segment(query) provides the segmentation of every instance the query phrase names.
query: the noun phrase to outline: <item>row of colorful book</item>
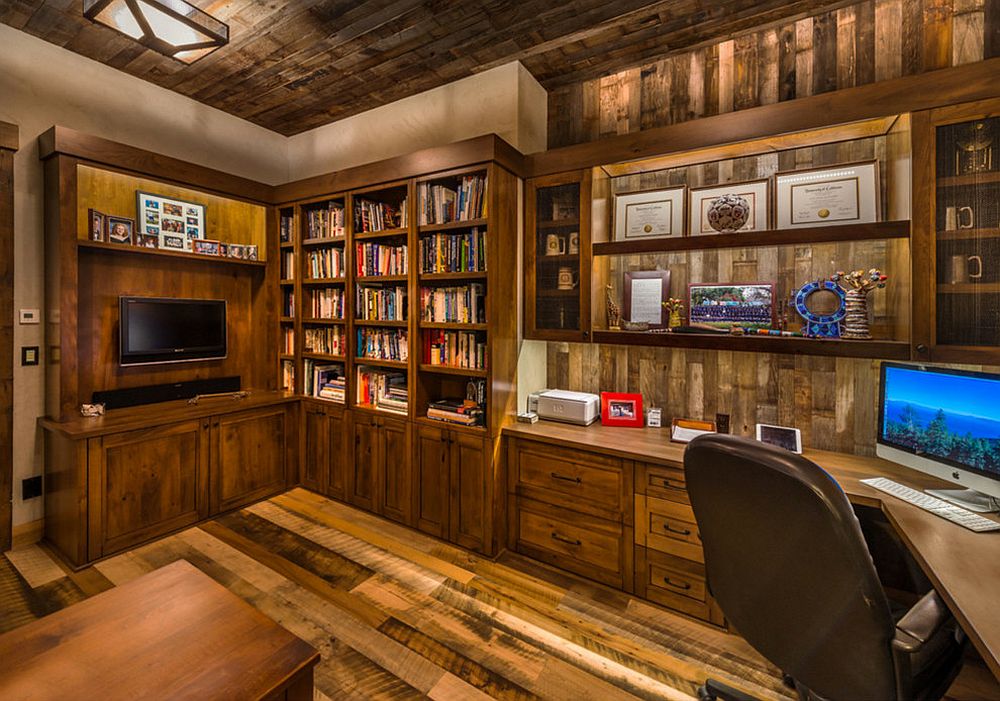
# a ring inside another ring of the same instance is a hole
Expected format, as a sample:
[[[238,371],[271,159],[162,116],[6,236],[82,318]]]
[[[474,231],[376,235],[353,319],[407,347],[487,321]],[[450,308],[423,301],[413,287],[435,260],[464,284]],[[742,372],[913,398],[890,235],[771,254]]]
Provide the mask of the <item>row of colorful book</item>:
[[[326,355],[344,355],[346,351],[346,337],[341,327],[326,327],[318,328],[310,327],[303,330],[304,352],[320,353]]]
[[[294,329],[290,328],[282,328],[282,353],[288,355],[294,354],[295,350],[295,342]]]
[[[421,238],[418,250],[418,258],[419,270],[423,273],[477,272],[486,270],[486,231],[476,227],[467,232],[451,233],[435,233]]]
[[[485,369],[487,345],[485,339],[485,334],[473,332],[461,332],[426,330],[423,333],[423,363],[433,365],[441,365],[466,369]]]
[[[346,232],[345,227],[346,220],[343,206],[338,203],[332,201],[327,203],[327,207],[314,207],[306,210],[305,221],[305,240],[315,239],[336,238],[344,237]]]
[[[356,401],[362,405],[370,405],[381,409],[403,414],[407,412],[408,401],[407,382],[406,375],[402,373],[362,367],[357,370],[357,384]]]
[[[427,417],[435,420],[467,426],[482,426],[485,421],[485,413],[480,405],[474,401],[466,399],[444,399],[428,403]]]
[[[406,361],[408,357],[407,331],[397,329],[383,329],[361,328],[356,330],[356,354],[359,359],[366,359],[400,361]]]
[[[281,278],[285,280],[291,280],[295,278],[294,270],[295,266],[295,261],[294,252],[287,251],[282,254],[281,265]]]
[[[359,286],[356,291],[356,298],[355,317],[360,320],[397,321],[405,321],[407,317],[407,289],[401,286],[389,287],[379,287]]]
[[[319,364],[307,358],[304,362],[305,384],[304,393],[308,396],[321,398],[343,403],[346,397],[346,378],[343,364]]]
[[[420,306],[422,320],[427,322],[448,323],[485,323],[486,307],[485,302],[486,286],[477,282],[466,285],[447,287],[421,287]]]
[[[418,223],[422,225],[446,223],[456,221],[465,221],[482,218],[487,215],[486,199],[487,179],[485,175],[467,175],[461,177],[455,189],[444,184],[424,182],[417,185],[419,209]]]
[[[335,278],[345,276],[346,266],[344,251],[340,248],[329,247],[317,250],[310,250],[307,255],[307,277],[312,279]]]
[[[357,243],[356,248],[356,272],[359,276],[406,275],[408,270],[408,254],[406,245],[393,246],[374,243]]]
[[[295,377],[294,361],[288,360],[283,360],[281,363],[281,386],[284,391],[294,391]]]
[[[314,288],[311,292],[311,313],[313,319],[327,319],[332,320],[343,319],[345,315],[344,307],[346,295],[343,289],[330,287],[326,288]]]
[[[407,202],[405,198],[400,202],[399,208],[384,202],[377,202],[362,198],[355,198],[354,203],[354,228],[355,232],[363,233],[376,232],[388,229],[393,229],[407,226]]]

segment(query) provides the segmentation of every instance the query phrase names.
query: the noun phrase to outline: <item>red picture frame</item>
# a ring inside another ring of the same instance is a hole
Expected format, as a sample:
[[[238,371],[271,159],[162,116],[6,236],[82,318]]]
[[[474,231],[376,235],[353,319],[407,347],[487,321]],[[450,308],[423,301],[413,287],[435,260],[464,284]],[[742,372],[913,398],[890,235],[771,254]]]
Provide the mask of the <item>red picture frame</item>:
[[[642,394],[630,393],[601,392],[601,425],[621,427],[644,427],[643,403]]]

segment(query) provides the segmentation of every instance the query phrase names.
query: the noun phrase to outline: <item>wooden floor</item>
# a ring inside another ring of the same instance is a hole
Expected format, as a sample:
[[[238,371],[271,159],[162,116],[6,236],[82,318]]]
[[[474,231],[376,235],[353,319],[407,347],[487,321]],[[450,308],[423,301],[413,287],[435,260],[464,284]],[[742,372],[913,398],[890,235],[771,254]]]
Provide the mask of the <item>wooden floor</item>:
[[[0,559],[0,631],[11,629],[182,558],[188,561],[319,650],[323,658],[316,670],[316,699],[476,699],[687,699],[706,675],[726,681],[761,699],[790,698],[773,670],[740,640],[595,584],[573,578],[509,553],[490,561],[303,490],[294,491],[110,559],[75,574],[63,568],[42,545],[17,550]],[[1000,691],[986,670],[972,664],[949,693],[955,700],[1000,699]]]

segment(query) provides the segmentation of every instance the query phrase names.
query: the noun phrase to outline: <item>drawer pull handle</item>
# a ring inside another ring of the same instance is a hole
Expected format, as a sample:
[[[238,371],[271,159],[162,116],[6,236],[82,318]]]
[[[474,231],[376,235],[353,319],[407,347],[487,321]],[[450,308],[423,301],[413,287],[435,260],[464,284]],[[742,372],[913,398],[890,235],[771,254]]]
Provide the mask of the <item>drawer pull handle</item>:
[[[582,484],[582,479],[579,477],[571,477],[560,474],[556,472],[551,472],[551,477],[555,479],[578,484]]]
[[[575,539],[571,539],[561,535],[556,532],[551,533],[551,538],[557,541],[567,544],[577,546],[582,545],[582,541]]]
[[[691,589],[691,584],[684,582],[675,582],[670,578],[665,576],[663,579],[665,584],[670,587],[684,591]]]
[[[692,532],[688,529],[679,529],[671,527],[668,523],[664,523],[663,528],[667,531],[678,535],[685,536],[690,536]]]
[[[685,491],[685,487],[683,484],[672,482],[671,480],[665,478],[664,477],[662,487],[669,489]]]

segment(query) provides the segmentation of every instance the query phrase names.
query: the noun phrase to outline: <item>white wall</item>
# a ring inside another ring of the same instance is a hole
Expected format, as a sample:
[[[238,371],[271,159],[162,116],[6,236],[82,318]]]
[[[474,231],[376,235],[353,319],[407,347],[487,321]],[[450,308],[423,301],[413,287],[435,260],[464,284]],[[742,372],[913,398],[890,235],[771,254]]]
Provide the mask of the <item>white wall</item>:
[[[545,149],[546,93],[520,64],[507,65],[297,136],[290,139],[0,24],[0,120],[19,125],[21,148],[15,157],[15,309],[44,307],[43,178],[36,137],[56,124],[271,184],[335,170],[483,134],[496,133],[526,153]],[[42,499],[20,502],[20,480],[43,472],[41,441],[35,422],[44,410],[44,372],[43,365],[14,369],[14,525],[42,518]],[[43,325],[14,327],[15,359],[21,346],[38,345],[44,360]]]

